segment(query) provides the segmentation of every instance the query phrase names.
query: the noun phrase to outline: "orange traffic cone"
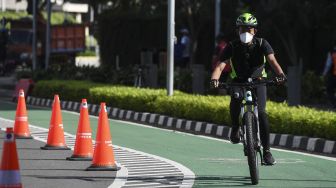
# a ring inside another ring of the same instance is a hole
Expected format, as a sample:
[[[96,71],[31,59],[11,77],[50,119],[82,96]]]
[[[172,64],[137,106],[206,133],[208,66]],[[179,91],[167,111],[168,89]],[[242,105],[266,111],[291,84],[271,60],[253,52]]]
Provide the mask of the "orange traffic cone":
[[[115,162],[112,144],[111,136],[110,132],[109,125],[105,103],[101,103],[98,123],[98,127],[96,137],[95,147],[91,166],[86,169],[86,170],[91,171],[114,171],[118,170],[118,167],[117,167]]]
[[[72,156],[67,158],[67,160],[77,160],[81,161],[86,160],[92,160],[93,151],[92,140],[92,132],[90,126],[87,101],[86,99],[82,99],[80,114],[77,132],[76,136],[76,140],[74,150],[74,152]]]
[[[30,139],[33,137],[30,135],[28,119],[26,108],[25,98],[23,89],[20,89],[19,92],[18,102],[17,105],[15,121],[14,128],[14,133],[16,138],[21,139]]]
[[[41,149],[50,150],[69,150],[71,149],[66,146],[65,141],[63,127],[61,110],[59,96],[55,94],[52,108],[52,112],[48,136],[47,143],[44,147],[41,147]]]
[[[15,139],[13,131],[13,128],[7,128],[6,130],[6,134],[3,147],[2,158],[0,170],[0,188],[8,188],[6,187],[15,188],[21,188],[22,186],[20,172],[19,167],[18,156],[17,152]]]

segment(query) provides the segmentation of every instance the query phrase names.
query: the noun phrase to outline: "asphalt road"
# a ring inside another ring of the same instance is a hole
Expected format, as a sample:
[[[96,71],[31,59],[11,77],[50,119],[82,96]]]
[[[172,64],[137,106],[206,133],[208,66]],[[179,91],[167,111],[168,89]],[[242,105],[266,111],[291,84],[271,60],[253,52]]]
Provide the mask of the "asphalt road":
[[[16,140],[21,176],[21,180],[25,188],[45,188],[49,187],[58,188],[78,187],[82,188],[103,187],[108,187],[114,180],[116,172],[102,172],[84,171],[91,163],[91,161],[78,161],[74,162],[65,160],[65,158],[72,155],[72,151],[68,150],[60,151],[54,151],[41,150],[40,147],[45,145],[45,143],[32,139],[18,139]],[[0,141],[1,145],[0,150],[2,153],[4,134],[3,130],[0,133]]]

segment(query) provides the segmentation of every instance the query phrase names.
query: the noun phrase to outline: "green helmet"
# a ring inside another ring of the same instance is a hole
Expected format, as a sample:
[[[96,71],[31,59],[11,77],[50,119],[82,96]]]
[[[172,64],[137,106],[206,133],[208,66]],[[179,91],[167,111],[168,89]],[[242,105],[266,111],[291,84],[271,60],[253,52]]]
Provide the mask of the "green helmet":
[[[236,21],[236,25],[237,27],[242,26],[258,27],[257,26],[257,20],[252,14],[248,13],[244,13],[242,14],[238,17]]]

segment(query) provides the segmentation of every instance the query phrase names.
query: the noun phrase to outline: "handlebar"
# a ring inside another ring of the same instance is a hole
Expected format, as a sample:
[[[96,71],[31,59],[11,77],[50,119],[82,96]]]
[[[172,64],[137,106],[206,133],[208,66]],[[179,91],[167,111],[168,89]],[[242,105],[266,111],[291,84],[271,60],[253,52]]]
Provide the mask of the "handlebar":
[[[223,88],[225,89],[233,87],[247,87],[251,88],[252,86],[252,88],[257,86],[265,84],[268,85],[277,85],[277,81],[275,80],[255,80],[257,81],[253,81],[241,83],[229,83],[219,82],[218,84],[218,88]]]

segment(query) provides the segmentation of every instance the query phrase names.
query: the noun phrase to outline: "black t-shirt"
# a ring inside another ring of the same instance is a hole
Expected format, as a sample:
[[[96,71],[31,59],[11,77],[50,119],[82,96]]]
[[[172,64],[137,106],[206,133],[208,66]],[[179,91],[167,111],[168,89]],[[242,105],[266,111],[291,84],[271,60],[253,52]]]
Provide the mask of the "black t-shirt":
[[[232,65],[237,77],[241,79],[246,79],[251,77],[253,78],[258,77],[262,77],[263,72],[264,70],[265,56],[275,53],[268,42],[264,39],[255,37],[252,41],[252,44],[248,46],[244,44],[239,40],[235,40],[229,43],[228,45],[221,55],[220,62],[223,62],[227,60],[231,59]]]

